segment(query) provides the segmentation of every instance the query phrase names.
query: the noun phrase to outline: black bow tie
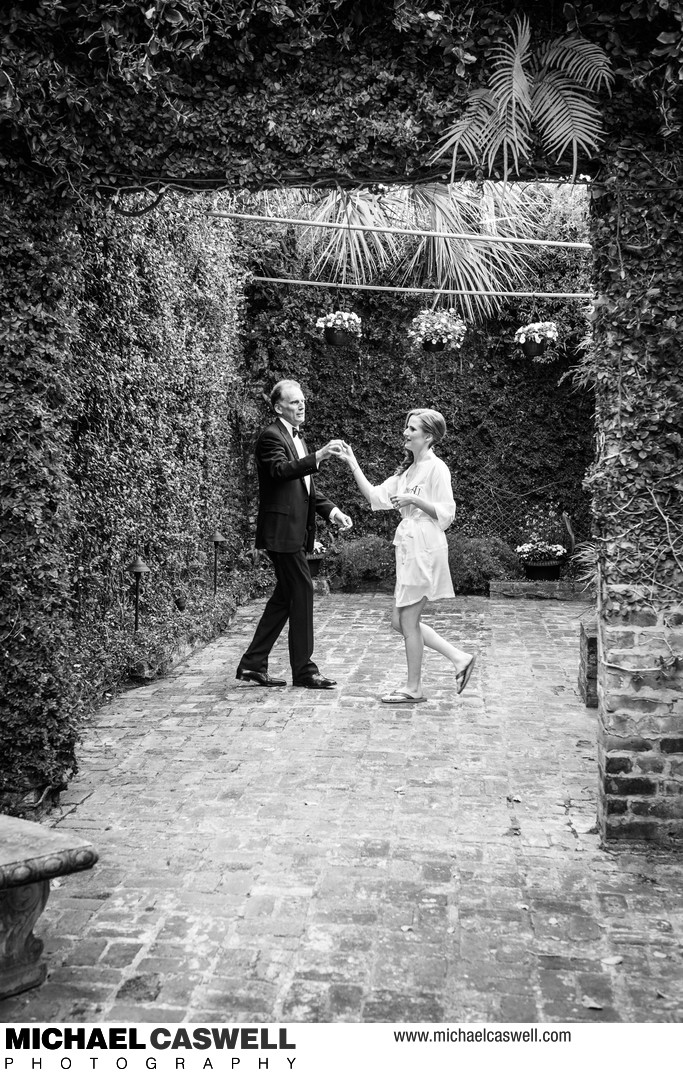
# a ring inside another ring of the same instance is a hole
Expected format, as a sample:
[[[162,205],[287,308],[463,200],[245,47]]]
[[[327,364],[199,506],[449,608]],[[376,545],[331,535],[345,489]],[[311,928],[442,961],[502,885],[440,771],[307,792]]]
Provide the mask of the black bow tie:
[[[292,434],[293,438],[300,436],[300,432],[298,429],[294,428],[292,430]]]

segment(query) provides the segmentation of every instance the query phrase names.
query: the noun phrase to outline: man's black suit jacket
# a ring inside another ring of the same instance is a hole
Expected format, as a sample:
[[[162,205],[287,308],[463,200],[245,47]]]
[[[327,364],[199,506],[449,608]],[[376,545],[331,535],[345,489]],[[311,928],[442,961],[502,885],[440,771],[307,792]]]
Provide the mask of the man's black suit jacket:
[[[312,551],[315,538],[315,512],[327,520],[335,506],[329,499],[315,489],[313,474],[317,472],[315,453],[310,453],[299,459],[292,438],[282,422],[275,421],[260,434],[256,446],[256,457],[259,487],[259,502],[256,532],[256,547],[276,552]],[[306,488],[304,476],[311,476],[310,496]]]

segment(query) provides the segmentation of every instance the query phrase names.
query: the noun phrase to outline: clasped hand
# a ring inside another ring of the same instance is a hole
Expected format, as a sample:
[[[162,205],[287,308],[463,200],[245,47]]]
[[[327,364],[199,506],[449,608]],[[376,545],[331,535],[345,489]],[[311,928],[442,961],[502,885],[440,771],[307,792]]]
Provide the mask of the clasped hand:
[[[325,459],[332,457],[341,457],[343,441],[339,439],[332,439],[320,449],[319,454]]]
[[[325,452],[325,458],[333,457],[341,459],[352,465],[355,459],[352,448],[344,441],[340,439],[331,439],[322,450]]]
[[[415,504],[417,498],[414,494],[408,493],[403,494],[398,494],[391,497],[390,496],[393,507],[398,510],[405,507]]]

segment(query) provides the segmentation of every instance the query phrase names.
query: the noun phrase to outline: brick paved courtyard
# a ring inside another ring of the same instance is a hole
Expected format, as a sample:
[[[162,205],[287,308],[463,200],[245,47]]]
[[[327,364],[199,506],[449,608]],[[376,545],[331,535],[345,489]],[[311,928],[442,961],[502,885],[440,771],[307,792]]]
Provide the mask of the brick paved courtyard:
[[[235,682],[234,669],[263,604],[241,608],[230,631],[160,681],[126,692],[98,712],[81,745],[81,770],[50,821],[93,841],[101,856],[94,870],[57,880],[36,932],[45,940],[50,973],[44,986],[0,1004],[2,1022],[349,1021],[471,1022],[680,1021],[683,1008],[683,856],[656,851],[601,850],[595,830],[596,713],[584,707],[576,689],[580,604],[466,597],[438,605],[427,619],[464,648],[482,653],[468,692],[456,699],[452,676],[433,652],[425,657],[426,704],[403,708],[381,705],[378,695],[403,681],[402,640],[387,629],[388,595],[317,597],[316,654],[322,670],[340,683],[334,691],[268,690]],[[289,676],[284,639],[271,660],[271,670]]]

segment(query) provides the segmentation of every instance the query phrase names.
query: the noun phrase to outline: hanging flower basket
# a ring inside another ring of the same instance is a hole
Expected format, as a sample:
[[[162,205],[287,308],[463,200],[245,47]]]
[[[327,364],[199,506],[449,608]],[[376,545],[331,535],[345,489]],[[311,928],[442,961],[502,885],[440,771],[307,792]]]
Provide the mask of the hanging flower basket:
[[[425,310],[421,311],[412,321],[407,335],[413,346],[427,350],[456,350],[460,348],[467,330],[465,323],[456,311],[451,309]]]
[[[538,342],[532,339],[528,338],[521,344],[524,354],[528,357],[535,357],[543,354],[546,348],[546,341],[542,340]]]
[[[517,329],[514,339],[516,343],[520,344],[526,356],[531,357],[538,357],[544,353],[548,342],[555,342],[558,337],[557,323],[553,321],[532,322]]]
[[[348,346],[356,337],[350,332],[340,329],[326,327],[324,330],[324,338],[326,343],[333,346]]]
[[[323,330],[325,340],[329,345],[338,346],[348,346],[362,334],[361,327],[361,318],[353,313],[342,311],[336,311],[319,318],[316,322],[316,327]]]

